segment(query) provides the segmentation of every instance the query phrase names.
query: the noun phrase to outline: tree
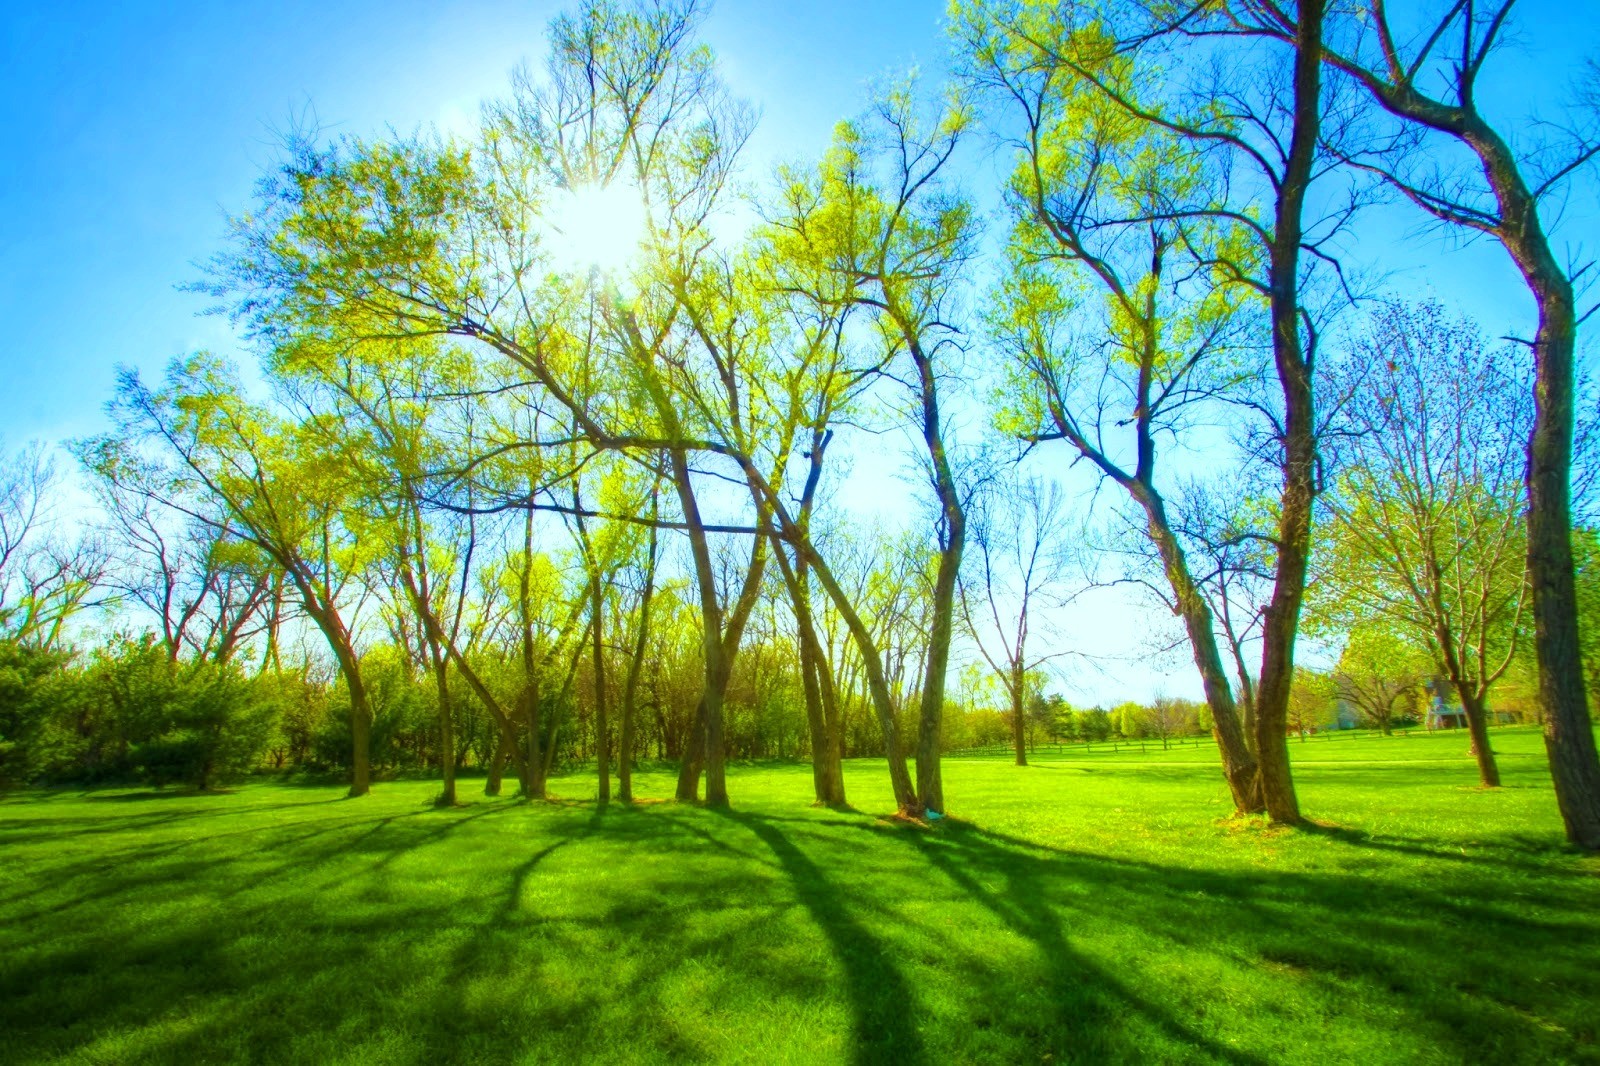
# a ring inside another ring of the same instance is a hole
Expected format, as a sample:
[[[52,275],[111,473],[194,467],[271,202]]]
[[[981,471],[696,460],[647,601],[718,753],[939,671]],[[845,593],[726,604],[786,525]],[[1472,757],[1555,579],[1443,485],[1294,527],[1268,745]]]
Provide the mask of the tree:
[[[948,170],[967,122],[959,105],[926,113],[912,83],[893,88],[877,101],[866,123],[841,123],[830,150],[807,188],[789,190],[789,204],[804,208],[784,220],[788,246],[837,279],[843,302],[866,311],[884,355],[876,364],[888,375],[903,358],[910,421],[917,429],[936,506],[931,613],[919,702],[916,795],[900,797],[909,810],[945,810],[940,763],[945,684],[955,627],[958,581],[967,535],[968,486],[963,484],[941,393],[960,334],[951,320],[962,266],[971,255],[976,231],[973,207],[949,186]]]
[[[1529,419],[1525,376],[1515,349],[1491,350],[1470,321],[1450,321],[1436,303],[1413,308],[1393,303],[1378,313],[1358,359],[1340,370],[1348,430],[1338,454],[1338,474],[1324,502],[1328,517],[1321,611],[1351,629],[1378,618],[1414,644],[1429,649],[1439,669],[1460,695],[1472,734],[1482,783],[1491,788],[1500,782],[1487,731],[1486,695],[1516,658],[1527,595],[1522,542],[1526,497],[1518,462]]]
[[[364,564],[360,548],[339,516],[349,487],[342,465],[318,447],[320,436],[312,422],[298,424],[246,399],[234,368],[215,358],[201,355],[171,364],[162,390],[153,392],[131,370],[120,375],[118,394],[109,406],[114,430],[81,445],[103,470],[140,469],[147,463],[165,464],[167,493],[158,501],[196,521],[220,523],[268,557],[294,587],[302,609],[325,638],[349,690],[353,797],[369,791],[372,713],[362,678],[351,613],[356,578]]]
[[[1396,717],[1417,694],[1432,672],[1427,656],[1384,625],[1357,626],[1348,635],[1334,674],[1339,698],[1354,708],[1368,726],[1390,735]]]
[[[1164,695],[1157,695],[1148,707],[1143,708],[1141,719],[1147,733],[1153,734],[1161,739],[1163,750],[1169,749],[1169,738],[1187,733],[1196,723],[1192,706],[1186,701]]]
[[[1304,667],[1298,667],[1294,675],[1286,722],[1288,727],[1298,733],[1302,743],[1308,732],[1314,732],[1333,721],[1337,711],[1337,684],[1331,675]]]
[[[1027,766],[1026,721],[1033,672],[1065,653],[1060,651],[1041,653],[1029,644],[1030,637],[1044,631],[1038,612],[1061,606],[1073,598],[1064,581],[1068,558],[1064,543],[1063,499],[1059,484],[1026,478],[1016,478],[994,483],[974,511],[971,540],[976,552],[976,589],[971,578],[961,585],[963,620],[980,653],[1000,679],[1009,698],[1016,766]]]
[[[1013,221],[1009,270],[991,327],[1010,364],[1017,404],[1005,417],[1006,427],[1029,442],[1062,440],[1126,495],[1158,556],[1174,610],[1182,620],[1210,709],[1236,809],[1245,813],[1263,808],[1258,762],[1245,739],[1217,642],[1214,617],[1175,529],[1160,480],[1159,445],[1166,438],[1179,441],[1200,410],[1239,378],[1249,297],[1248,271],[1218,269],[1219,250],[1242,239],[1205,214],[1223,186],[1206,169],[1206,152],[1132,97],[1141,69],[1096,22],[1065,23],[1041,5],[972,5],[963,24],[974,79],[1012,110],[1018,159],[1009,190]],[[1292,802],[1275,812],[1292,821]]]
[[[1589,850],[1600,850],[1600,761],[1585,695],[1572,537],[1571,492],[1575,399],[1575,359],[1579,314],[1575,282],[1588,266],[1563,266],[1551,239],[1552,200],[1569,178],[1600,156],[1600,134],[1591,118],[1566,128],[1541,122],[1542,129],[1562,131],[1532,148],[1485,112],[1479,90],[1482,74],[1506,32],[1514,0],[1452,3],[1410,38],[1398,34],[1383,0],[1364,0],[1339,10],[1318,53],[1322,62],[1352,83],[1398,125],[1390,136],[1376,138],[1369,152],[1347,154],[1352,164],[1377,173],[1410,204],[1450,227],[1489,235],[1502,245],[1522,275],[1536,307],[1539,321],[1532,341],[1534,414],[1526,444],[1526,548],[1545,735],[1557,800],[1570,841]],[[1295,27],[1274,8],[1240,3],[1238,21],[1244,32],[1290,39]],[[1439,142],[1464,148],[1475,158],[1476,167],[1440,165]],[[1593,113],[1600,106],[1599,67],[1591,67],[1584,104]]]
[[[90,539],[64,539],[54,527],[52,502],[59,485],[57,470],[36,442],[13,453],[0,449],[0,638],[47,654],[60,646],[66,623],[87,605],[107,569],[103,550]]]

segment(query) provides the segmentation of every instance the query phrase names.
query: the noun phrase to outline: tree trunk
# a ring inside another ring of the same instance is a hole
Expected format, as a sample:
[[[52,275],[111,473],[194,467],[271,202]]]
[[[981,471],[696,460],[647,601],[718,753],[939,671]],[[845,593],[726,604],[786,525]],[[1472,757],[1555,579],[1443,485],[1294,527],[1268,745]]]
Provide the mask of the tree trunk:
[[[703,764],[705,745],[705,726],[706,706],[705,695],[703,690],[687,733],[683,740],[675,798],[682,802],[697,802],[699,798],[699,787]]]
[[[1212,731],[1222,757],[1223,770],[1238,814],[1258,813],[1265,806],[1260,789],[1258,763],[1244,737],[1217,640],[1213,613],[1188,568],[1186,557],[1168,519],[1163,500],[1151,485],[1136,485],[1135,495],[1145,511],[1148,535],[1157,547],[1170,586],[1174,593],[1213,722]]]
[[[795,618],[799,645],[801,672],[811,746],[815,802],[822,806],[841,807],[846,804],[840,758],[840,745],[836,730],[836,714],[829,715],[823,688],[827,666],[815,629],[809,593],[809,573],[803,558],[792,565],[782,547],[774,552],[789,593]]]
[[[1528,569],[1532,590],[1536,658],[1539,668],[1539,703],[1555,793],[1569,842],[1589,850],[1600,850],[1600,757],[1596,751],[1580,652],[1577,604],[1571,534],[1570,481],[1574,416],[1574,356],[1576,325],[1572,285],[1550,254],[1531,196],[1514,211],[1501,191],[1506,244],[1522,270],[1538,304],[1539,324],[1535,339],[1535,420],[1528,447]],[[1503,177],[1494,184],[1499,192],[1509,184]]]
[[[593,580],[592,665],[594,684],[598,803],[607,804],[611,797],[609,751],[609,727],[603,640],[603,610],[604,590],[599,577],[598,562]]]
[[[941,520],[939,560],[933,589],[932,616],[921,696],[917,756],[917,789],[922,808],[943,814],[947,810],[942,790],[941,758],[945,687],[954,625],[957,586],[966,538],[966,516],[943,439],[937,377],[930,354],[924,350],[919,333],[908,318],[895,314],[918,372],[918,386],[924,444],[932,467]]]
[[[502,789],[502,776],[507,759],[508,745],[504,736],[498,736],[486,772],[486,779],[484,792],[485,796],[500,796]]]
[[[528,678],[524,696],[526,707],[527,735],[525,741],[523,785],[523,796],[530,802],[547,797],[546,773],[548,752],[541,752],[540,726],[541,722],[541,695],[537,672]]]
[[[431,649],[439,699],[439,732],[441,748],[440,755],[442,785],[441,792],[435,803],[440,806],[453,806],[457,804],[455,745],[451,703],[448,684],[448,662],[435,646]]]
[[[1461,140],[1476,154],[1498,203],[1499,221],[1492,231],[1515,261],[1537,305],[1539,321],[1534,340],[1535,414],[1526,467],[1529,574],[1539,677],[1538,702],[1556,797],[1569,842],[1589,850],[1600,850],[1600,755],[1596,751],[1579,652],[1579,630],[1571,536],[1570,483],[1574,417],[1574,353],[1577,321],[1572,281],[1552,252],[1539,213],[1538,197],[1524,178],[1519,159],[1509,143],[1471,106],[1449,107],[1418,93],[1409,80],[1394,85],[1375,78],[1362,80],[1389,112]]]
[[[353,749],[352,780],[348,796],[357,797],[366,795],[370,789],[370,746],[372,719],[365,695],[358,679],[351,682],[351,718]]]
[[[1496,760],[1490,744],[1485,704],[1482,695],[1462,684],[1455,683],[1468,723],[1473,753],[1476,759],[1482,787],[1499,788],[1501,783]]]
[[[637,693],[650,633],[650,618],[657,566],[658,528],[652,525],[650,529],[647,566],[639,609],[638,632],[624,686],[620,739],[618,757],[619,799],[625,803],[633,803],[632,778],[637,707]],[[652,494],[652,514],[656,513]]]
[[[372,719],[370,704],[355,652],[349,641],[341,619],[335,617],[328,620],[333,624],[323,626],[325,632],[335,646],[334,650],[349,691],[352,744],[352,778],[348,796],[353,797],[365,796],[370,790],[370,746]]]
[[[701,613],[704,680],[701,709],[702,728],[696,730],[703,745],[706,780],[706,802],[714,807],[728,804],[722,743],[722,703],[728,675],[725,664],[721,611],[707,536],[692,485],[686,454],[681,448],[669,452],[674,484],[678,494],[690,543]],[[684,774],[680,771],[679,798],[684,798],[685,786]],[[695,783],[692,777],[688,783],[691,796]],[[686,757],[684,769],[690,769],[691,761]]]
[[[896,803],[900,814],[917,818],[923,811],[905,762],[905,757],[893,711],[893,703],[884,671],[881,655],[870,633],[830,570],[807,541],[804,547],[808,564],[815,570],[824,589],[829,595],[856,644],[861,657],[870,700],[878,717],[884,739],[885,753]]]
[[[1015,766],[1027,766],[1024,720],[1024,675],[1020,662],[1012,664],[1012,676],[1009,691],[1013,720],[1012,725],[1014,748]]]
[[[1286,727],[1296,639],[1306,581],[1316,469],[1316,426],[1311,364],[1300,337],[1299,271],[1305,198],[1314,174],[1316,148],[1321,126],[1321,79],[1324,0],[1299,0],[1293,78],[1293,130],[1277,195],[1275,225],[1269,249],[1270,312],[1275,367],[1283,400],[1283,486],[1280,498],[1274,590],[1264,614],[1262,671],[1256,694],[1256,753],[1260,769],[1262,796],[1270,819],[1281,824],[1302,822],[1288,754]]]

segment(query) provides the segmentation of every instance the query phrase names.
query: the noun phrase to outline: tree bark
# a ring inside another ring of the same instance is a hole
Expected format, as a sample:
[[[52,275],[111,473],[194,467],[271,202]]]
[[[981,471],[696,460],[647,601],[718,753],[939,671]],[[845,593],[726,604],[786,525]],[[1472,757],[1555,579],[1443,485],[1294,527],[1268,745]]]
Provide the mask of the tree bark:
[[[370,789],[370,748],[372,717],[365,690],[357,670],[346,674],[346,678],[351,694],[351,717],[353,752],[352,780],[348,796],[357,797],[366,795]]]
[[[924,812],[906,765],[904,752],[893,712],[893,702],[884,671],[881,654],[870,632],[850,602],[847,594],[807,540],[803,548],[810,566],[814,568],[824,589],[829,595],[856,644],[861,656],[870,700],[876,712],[883,735],[891,783],[899,813],[909,817],[919,817]]]
[[[1222,757],[1223,769],[1238,814],[1260,813],[1264,806],[1257,761],[1245,739],[1217,640],[1215,621],[1209,603],[1193,578],[1180,542],[1172,529],[1162,498],[1149,484],[1136,485],[1135,495],[1145,512],[1148,534],[1156,546],[1183,621],[1212,720],[1212,731]]]
[[[1600,850],[1600,767],[1587,700],[1580,648],[1576,587],[1571,535],[1570,483],[1574,421],[1574,357],[1576,329],[1573,286],[1550,253],[1533,200],[1510,167],[1487,167],[1502,202],[1503,238],[1526,279],[1538,305],[1539,323],[1535,338],[1535,421],[1528,447],[1528,569],[1532,590],[1536,658],[1539,668],[1539,700],[1555,792],[1569,842],[1589,850]]]
[[[486,773],[486,779],[484,792],[485,796],[499,796],[502,791],[502,777],[507,757],[508,745],[504,735],[497,737],[495,745]]]
[[[812,617],[809,589],[809,573],[803,559],[792,565],[781,546],[775,553],[790,599],[796,622],[803,688],[811,747],[815,803],[822,806],[841,807],[846,804],[840,757],[840,743],[824,705],[823,676],[827,669]]]
[[[1015,766],[1027,766],[1026,739],[1024,721],[1024,692],[1025,680],[1019,647],[1019,659],[1012,664],[1012,676],[1008,687],[1011,705]]]
[[[722,703],[728,676],[722,631],[722,616],[707,536],[693,488],[685,450],[678,448],[669,451],[672,474],[687,528],[696,580],[702,624],[702,647],[704,674],[701,708],[701,728],[695,730],[703,745],[706,781],[706,802],[713,806],[727,806],[722,729]],[[680,771],[678,797],[684,799],[685,786],[684,773]],[[691,776],[688,789],[692,798],[696,783]],[[691,769],[692,762],[686,757],[684,770]]]
[[[452,710],[448,682],[448,661],[440,652],[438,648],[430,644],[430,651],[433,661],[439,700],[439,732],[441,748],[440,757],[442,785],[440,794],[436,801],[438,806],[454,806],[457,802],[455,750]]]
[[[1570,482],[1574,420],[1575,295],[1570,277],[1553,254],[1539,212],[1538,196],[1525,179],[1516,153],[1472,103],[1469,83],[1461,106],[1451,106],[1419,93],[1407,72],[1391,57],[1391,81],[1342,58],[1335,58],[1393,115],[1458,139],[1475,153],[1498,204],[1498,219],[1468,223],[1499,238],[1522,274],[1537,307],[1539,321],[1534,340],[1535,418],[1527,449],[1528,556],[1539,680],[1538,704],[1556,797],[1569,842],[1588,850],[1600,850],[1600,754],[1596,751],[1581,662],[1571,527]],[[1438,217],[1460,224],[1464,215],[1451,213],[1448,200],[1420,204]],[[1381,6],[1374,9],[1385,37],[1391,38]],[[1456,76],[1475,77],[1462,65]]]
[[[524,691],[525,715],[527,726],[523,759],[522,791],[524,798],[530,802],[547,797],[546,772],[548,752],[541,752],[540,726],[541,722],[541,697],[537,674],[529,678]]]
[[[600,578],[597,560],[592,586],[593,605],[592,610],[592,665],[594,685],[598,801],[601,805],[608,803],[611,797],[608,704],[606,686],[603,635],[604,590]]]
[[[1491,747],[1487,724],[1487,713],[1483,697],[1478,692],[1458,684],[1457,688],[1467,720],[1474,755],[1478,766],[1481,785],[1487,788],[1499,788],[1501,783],[1497,764]]]
[[[1270,312],[1274,360],[1283,401],[1283,488],[1280,496],[1274,588],[1264,615],[1262,671],[1256,694],[1256,755],[1259,762],[1262,796],[1269,817],[1276,823],[1295,824],[1302,822],[1289,759],[1286,728],[1296,640],[1308,569],[1316,464],[1316,427],[1311,362],[1300,337],[1299,271],[1305,198],[1313,177],[1317,144],[1321,128],[1321,84],[1325,0],[1299,0],[1293,75],[1293,126],[1282,178],[1278,186],[1274,229],[1269,247]]]
[[[897,318],[918,371],[924,442],[933,470],[942,523],[940,552],[933,593],[932,616],[922,688],[917,754],[917,789],[922,808],[943,814],[946,809],[942,788],[942,734],[945,686],[954,627],[956,593],[966,536],[966,517],[943,438],[936,376],[930,355],[924,351],[916,331],[904,317]]]
[[[658,529],[651,525],[645,579],[639,609],[638,632],[624,687],[618,761],[619,799],[625,803],[633,803],[632,777],[637,707],[637,693],[650,633],[650,617],[657,569]]]

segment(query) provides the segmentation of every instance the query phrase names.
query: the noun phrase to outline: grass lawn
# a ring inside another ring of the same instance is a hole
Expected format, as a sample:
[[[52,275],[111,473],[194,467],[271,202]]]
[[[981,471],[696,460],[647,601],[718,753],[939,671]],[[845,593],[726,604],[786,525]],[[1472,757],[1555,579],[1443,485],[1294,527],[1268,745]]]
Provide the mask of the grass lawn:
[[[122,791],[24,793],[0,801],[0,1059],[9,1062],[513,1062],[719,1060],[762,1062],[1600,1062],[1600,862],[1564,852],[1538,733],[1496,731],[1506,788],[1480,792],[1462,734],[1293,743],[1303,809],[1332,828],[1291,833],[1225,820],[1227,790],[1205,750],[1044,757],[1026,769],[982,758],[946,762],[952,820],[920,829],[873,816],[892,807],[881,762],[847,764],[852,813],[811,810],[808,766],[749,766],[730,773],[731,814],[665,803],[597,810],[587,776],[555,780],[559,801],[534,807],[476,796],[459,810],[431,809],[431,782],[380,783],[368,798],[347,801],[338,788],[253,784],[223,796]],[[670,796],[670,778],[647,774],[642,795]]]

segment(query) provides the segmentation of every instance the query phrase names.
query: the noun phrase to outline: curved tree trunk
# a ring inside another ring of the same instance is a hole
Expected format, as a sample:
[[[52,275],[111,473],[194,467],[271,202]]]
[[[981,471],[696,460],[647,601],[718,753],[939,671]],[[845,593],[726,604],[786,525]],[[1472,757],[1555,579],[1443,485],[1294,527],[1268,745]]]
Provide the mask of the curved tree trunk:
[[[724,648],[722,618],[708,540],[692,484],[686,453],[680,448],[669,452],[673,480],[683,513],[689,539],[701,614],[704,679],[698,729],[694,731],[679,779],[678,798],[685,798],[685,771],[698,770],[691,759],[697,738],[703,748],[706,779],[706,802],[714,806],[726,806],[728,802],[722,745],[722,703],[728,676]],[[697,771],[687,782],[691,799],[695,790]]]
[[[1463,684],[1455,683],[1467,718],[1472,747],[1479,771],[1481,786],[1488,788],[1499,788],[1501,783],[1496,760],[1491,747],[1487,724],[1487,713],[1483,696]]]
[[[1182,547],[1170,525],[1163,501],[1153,488],[1143,484],[1135,493],[1146,514],[1148,534],[1160,553],[1169,586],[1173,591],[1212,719],[1212,731],[1222,757],[1223,769],[1237,813],[1258,813],[1264,808],[1257,762],[1241,726],[1217,640],[1214,619],[1209,603],[1190,573]]]
[[[1580,652],[1575,576],[1571,536],[1570,476],[1574,419],[1573,387],[1576,326],[1572,286],[1550,255],[1535,218],[1524,242],[1506,239],[1538,302],[1539,324],[1535,339],[1535,421],[1528,447],[1528,571],[1531,583],[1536,657],[1539,668],[1539,700],[1555,793],[1569,841],[1588,850],[1600,850],[1600,758],[1596,749]]]
[[[924,812],[906,765],[904,751],[893,711],[893,702],[884,671],[882,657],[871,634],[830,570],[807,541],[804,547],[808,563],[816,572],[824,590],[828,593],[857,646],[863,662],[869,696],[880,723],[892,786],[899,813],[911,817],[919,817]]]
[[[1399,80],[1363,71],[1358,79],[1390,113],[1460,140],[1475,153],[1497,201],[1499,220],[1485,228],[1501,241],[1522,274],[1536,304],[1539,318],[1533,346],[1535,418],[1527,449],[1528,528],[1527,565],[1531,587],[1539,686],[1538,702],[1556,797],[1569,842],[1589,850],[1600,850],[1600,755],[1596,749],[1581,663],[1571,526],[1570,482],[1574,421],[1574,359],[1577,322],[1572,280],[1553,254],[1539,211],[1539,196],[1526,180],[1517,154],[1465,93],[1461,106],[1447,105],[1416,90],[1412,71]],[[1447,199],[1434,203],[1417,201],[1437,217],[1459,223]],[[1469,49],[1473,27],[1467,23]]]

